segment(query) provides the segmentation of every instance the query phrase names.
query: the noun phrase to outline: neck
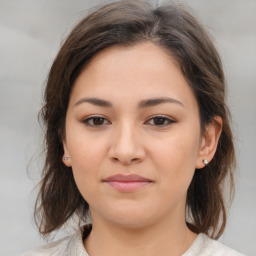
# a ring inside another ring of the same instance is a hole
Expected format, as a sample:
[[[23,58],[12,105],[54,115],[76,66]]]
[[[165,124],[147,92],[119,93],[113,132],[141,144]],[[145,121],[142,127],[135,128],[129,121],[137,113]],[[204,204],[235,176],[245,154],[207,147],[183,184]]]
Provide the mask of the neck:
[[[154,255],[163,256],[171,254],[174,256],[182,255],[190,247],[197,235],[188,229],[185,223],[181,223],[177,221],[171,221],[168,223],[160,221],[153,225],[147,227],[135,228],[120,227],[120,225],[116,225],[112,223],[97,220],[98,221],[94,223],[92,219],[92,230],[88,238],[84,241],[85,247],[90,256],[97,256],[101,255],[110,256],[124,256],[131,255],[135,256],[142,255],[152,256]]]

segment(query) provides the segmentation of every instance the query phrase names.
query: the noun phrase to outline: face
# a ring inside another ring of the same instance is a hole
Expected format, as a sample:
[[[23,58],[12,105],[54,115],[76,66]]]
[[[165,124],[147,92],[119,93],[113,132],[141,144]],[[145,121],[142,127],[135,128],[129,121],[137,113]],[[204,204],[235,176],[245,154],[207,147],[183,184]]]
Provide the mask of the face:
[[[174,59],[161,48],[151,43],[142,43],[135,46],[129,47],[116,46],[104,50],[94,57],[76,80],[70,96],[66,119],[66,136],[63,142],[65,156],[71,157],[63,163],[72,168],[76,184],[80,192],[89,205],[93,221],[106,221],[128,227],[139,227],[170,218],[184,221],[185,211],[186,193],[196,168],[202,167],[202,155],[200,154],[204,140],[201,136],[198,103]]]

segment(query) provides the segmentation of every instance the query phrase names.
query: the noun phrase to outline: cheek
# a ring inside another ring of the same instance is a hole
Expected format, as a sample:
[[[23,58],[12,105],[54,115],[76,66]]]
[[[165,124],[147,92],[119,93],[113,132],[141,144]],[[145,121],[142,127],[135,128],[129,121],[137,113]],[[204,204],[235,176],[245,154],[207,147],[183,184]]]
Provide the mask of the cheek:
[[[190,183],[193,176],[195,170],[200,137],[198,130],[184,129],[180,129],[181,132],[174,132],[175,136],[168,135],[168,138],[167,138],[153,148],[152,149],[155,153],[155,163],[156,167],[159,171],[159,176],[161,180],[165,185],[166,188],[170,187],[170,183],[171,185],[176,188],[178,187],[187,189]]]
[[[168,165],[173,166],[171,165],[183,166],[195,164],[196,159],[199,146],[200,139],[200,135],[197,129],[192,130],[189,126],[188,129],[182,129],[180,128],[177,132],[173,130],[173,131],[160,141],[154,144],[152,148],[157,156],[161,160],[158,162],[168,162]]]
[[[86,132],[84,126],[79,123],[75,121],[71,122],[70,120],[67,130],[67,142],[69,151],[72,161],[72,166],[75,172],[91,172],[96,169],[99,162],[98,160],[102,152],[103,148],[101,141],[96,138],[93,138],[90,133]]]
[[[101,162],[102,157],[104,148],[102,144],[99,145],[100,142],[95,141],[86,136],[81,133],[75,133],[75,132],[68,137],[67,136],[67,140],[69,140],[69,151],[72,161],[72,169],[75,181],[80,192],[86,201],[90,203],[91,194],[97,191],[97,183],[100,179],[100,173],[99,173]],[[77,137],[76,134],[80,134]]]
[[[96,168],[97,170],[97,166],[98,162],[97,160],[99,155],[99,150],[94,149],[94,147],[92,147],[88,148],[88,145],[81,145],[80,147],[76,145],[75,147],[70,147],[70,154],[72,161],[72,167],[74,172],[78,172],[82,175],[84,174],[93,173]]]

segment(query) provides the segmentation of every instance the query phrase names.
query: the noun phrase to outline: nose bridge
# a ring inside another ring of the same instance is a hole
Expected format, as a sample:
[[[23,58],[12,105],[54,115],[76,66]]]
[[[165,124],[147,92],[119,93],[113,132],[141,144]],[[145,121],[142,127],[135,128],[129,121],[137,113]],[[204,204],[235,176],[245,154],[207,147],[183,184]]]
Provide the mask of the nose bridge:
[[[140,138],[140,132],[138,127],[136,127],[136,124],[128,120],[123,120],[123,121],[116,125],[115,129],[113,131],[113,138],[111,144],[111,157],[124,163],[130,163],[131,161],[140,160],[144,157],[144,152],[139,136]]]

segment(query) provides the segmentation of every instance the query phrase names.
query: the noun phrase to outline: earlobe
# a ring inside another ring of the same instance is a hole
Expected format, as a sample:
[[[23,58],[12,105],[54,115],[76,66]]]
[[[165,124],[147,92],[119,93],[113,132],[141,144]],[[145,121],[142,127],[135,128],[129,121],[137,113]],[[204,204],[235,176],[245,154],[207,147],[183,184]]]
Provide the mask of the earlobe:
[[[200,169],[205,167],[212,159],[213,158],[216,151],[219,139],[221,134],[222,128],[222,118],[219,116],[215,116],[211,122],[206,126],[205,132],[202,138],[200,147],[198,153],[196,167],[196,169]]]
[[[63,146],[64,154],[62,160],[64,164],[68,167],[71,167],[72,165],[71,159],[68,148],[66,142],[67,141],[63,141]]]

